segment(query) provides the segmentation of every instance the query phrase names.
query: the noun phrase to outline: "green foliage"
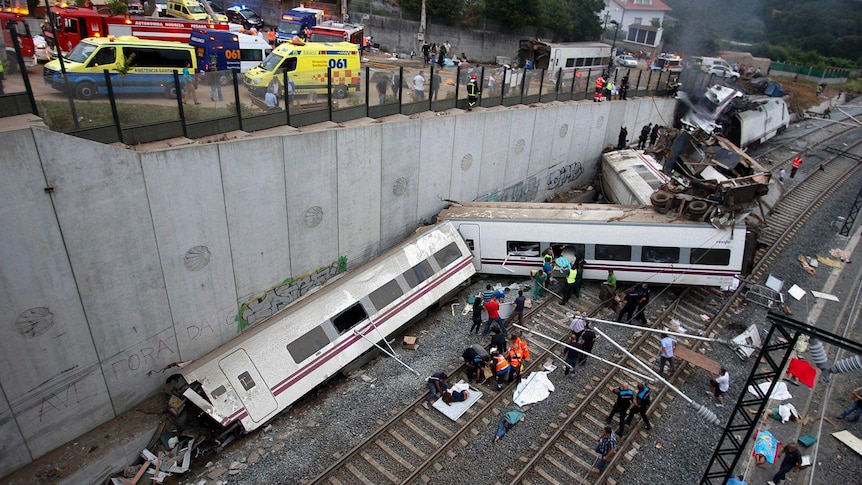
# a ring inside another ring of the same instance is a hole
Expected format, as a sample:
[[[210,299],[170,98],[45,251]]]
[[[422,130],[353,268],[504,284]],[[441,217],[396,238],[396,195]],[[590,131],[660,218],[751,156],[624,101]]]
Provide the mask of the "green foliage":
[[[511,30],[534,28],[538,37],[549,37],[556,41],[587,41],[599,39],[602,30],[598,15],[604,4],[603,0],[540,0],[534,1],[512,0],[484,0],[484,11],[487,17],[500,23],[502,27]]]
[[[123,0],[111,0],[107,5],[112,13],[112,14],[116,15],[128,13],[128,7],[127,3]]]
[[[471,10],[473,2],[470,0],[425,0],[426,8],[426,14],[429,18],[438,19],[449,25],[458,25],[466,13]],[[418,15],[421,12],[422,0],[401,0],[400,5],[404,10]]]
[[[341,273],[347,271],[348,267],[348,264],[347,257],[343,255],[337,259],[337,272]]]
[[[500,23],[503,28],[510,29],[521,28],[529,26],[535,26],[539,18],[539,9],[538,2],[533,1],[513,0],[485,0],[485,12],[488,18],[492,19]]]

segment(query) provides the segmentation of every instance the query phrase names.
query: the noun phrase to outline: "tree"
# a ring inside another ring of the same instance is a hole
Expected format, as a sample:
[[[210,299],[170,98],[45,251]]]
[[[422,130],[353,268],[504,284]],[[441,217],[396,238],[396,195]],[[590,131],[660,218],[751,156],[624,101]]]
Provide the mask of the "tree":
[[[500,23],[504,28],[511,29],[521,28],[535,25],[539,15],[539,10],[538,3],[533,1],[515,0],[485,0],[485,6],[484,10],[487,17]]]

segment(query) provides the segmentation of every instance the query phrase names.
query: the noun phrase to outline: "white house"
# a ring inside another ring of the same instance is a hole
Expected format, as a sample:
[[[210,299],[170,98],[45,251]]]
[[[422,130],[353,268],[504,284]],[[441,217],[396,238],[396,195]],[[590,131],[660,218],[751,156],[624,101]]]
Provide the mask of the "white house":
[[[642,45],[646,47],[653,48],[661,44],[665,13],[673,10],[661,0],[605,0],[605,9],[599,13],[605,27],[615,21],[619,26],[619,40],[632,44]]]

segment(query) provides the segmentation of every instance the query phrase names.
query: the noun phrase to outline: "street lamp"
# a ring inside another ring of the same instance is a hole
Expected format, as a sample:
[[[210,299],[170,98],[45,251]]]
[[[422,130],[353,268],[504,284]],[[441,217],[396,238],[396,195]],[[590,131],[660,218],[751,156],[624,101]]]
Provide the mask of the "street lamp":
[[[608,71],[609,75],[612,73],[614,64],[615,46],[616,40],[620,25],[619,22],[615,20],[612,20],[608,23],[615,25],[615,31],[613,39],[612,47],[611,56],[608,67]]]

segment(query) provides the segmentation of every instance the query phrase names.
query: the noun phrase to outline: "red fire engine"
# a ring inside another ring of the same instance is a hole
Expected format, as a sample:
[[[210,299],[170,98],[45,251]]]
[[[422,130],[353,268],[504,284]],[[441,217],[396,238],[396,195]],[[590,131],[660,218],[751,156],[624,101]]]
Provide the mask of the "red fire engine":
[[[18,64],[10,33],[7,27],[8,21],[15,21],[17,34],[22,54],[27,65],[35,65],[36,61],[35,54],[35,48],[29,27],[24,17],[26,10],[17,12],[13,11],[0,12],[0,27],[2,27],[6,52],[6,66],[12,73],[18,70]]]
[[[215,24],[202,21],[194,21],[181,19],[119,15],[115,16],[105,15],[89,9],[70,7],[51,7],[51,16],[56,28],[59,42],[54,42],[53,35],[48,28],[45,32],[46,39],[50,44],[59,45],[64,52],[70,51],[81,40],[88,37],[122,36],[131,35],[142,39],[183,42],[188,44],[193,28],[205,28],[223,30],[229,30],[228,24]]]

